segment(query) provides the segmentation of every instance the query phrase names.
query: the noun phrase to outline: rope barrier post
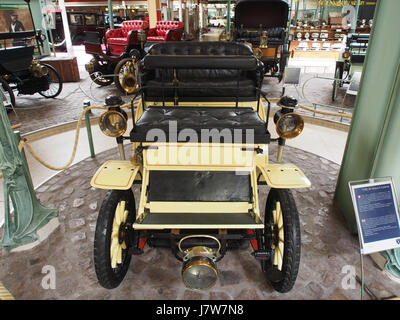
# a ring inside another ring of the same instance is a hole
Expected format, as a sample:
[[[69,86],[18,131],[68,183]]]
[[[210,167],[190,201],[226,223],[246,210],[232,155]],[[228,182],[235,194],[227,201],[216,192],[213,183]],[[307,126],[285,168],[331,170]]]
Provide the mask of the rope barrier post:
[[[0,245],[7,250],[9,250],[34,242],[38,239],[37,231],[46,225],[52,220],[58,216],[58,210],[41,205],[40,200],[36,197],[31,177],[20,138],[19,132],[13,132],[1,97],[0,98],[0,169],[3,175],[4,197],[4,227]],[[13,213],[11,209],[10,202],[12,203]]]
[[[93,143],[93,139],[92,134],[90,121],[89,114],[90,110],[89,110],[85,112],[85,119],[87,131],[89,146],[90,150],[91,158],[95,158],[95,153]],[[90,106],[90,101],[88,100],[84,100],[83,105],[83,109],[84,109],[89,106]]]

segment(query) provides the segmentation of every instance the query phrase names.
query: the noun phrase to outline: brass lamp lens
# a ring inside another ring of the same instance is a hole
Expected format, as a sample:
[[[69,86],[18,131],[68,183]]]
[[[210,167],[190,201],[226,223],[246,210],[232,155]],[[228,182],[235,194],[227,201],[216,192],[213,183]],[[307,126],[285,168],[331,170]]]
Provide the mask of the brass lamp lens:
[[[281,138],[287,139],[291,139],[297,137],[302,131],[304,127],[304,122],[303,118],[299,115],[295,113],[286,113],[280,117],[276,123],[276,130],[278,134]]]
[[[120,112],[112,110],[111,110],[102,114],[100,118],[99,125],[102,132],[106,135],[112,137],[117,137],[121,136],[126,132],[127,126],[127,122],[125,118]]]
[[[187,262],[183,268],[182,272],[182,276],[184,284],[189,288],[196,290],[204,290],[209,288],[213,286],[216,282],[218,277],[217,272],[215,265],[211,260],[200,257],[196,257]]]

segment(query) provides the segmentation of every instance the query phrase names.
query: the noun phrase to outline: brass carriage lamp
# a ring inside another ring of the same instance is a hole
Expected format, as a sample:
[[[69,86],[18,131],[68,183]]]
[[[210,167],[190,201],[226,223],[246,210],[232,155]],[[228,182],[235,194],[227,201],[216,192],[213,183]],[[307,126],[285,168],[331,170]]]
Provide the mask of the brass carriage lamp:
[[[282,108],[276,112],[274,116],[274,122],[276,126],[276,131],[279,136],[278,141],[278,146],[277,161],[280,162],[282,157],[283,149],[286,139],[292,139],[298,136],[303,131],[304,127],[304,119],[298,114],[294,112],[294,109],[298,107],[298,103],[296,99],[288,96],[284,96],[279,100],[278,105]]]

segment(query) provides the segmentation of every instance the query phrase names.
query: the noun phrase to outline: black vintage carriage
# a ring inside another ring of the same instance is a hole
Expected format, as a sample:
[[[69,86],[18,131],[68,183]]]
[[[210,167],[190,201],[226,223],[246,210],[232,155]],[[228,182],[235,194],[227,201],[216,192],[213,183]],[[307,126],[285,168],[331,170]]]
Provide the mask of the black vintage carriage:
[[[265,74],[274,77],[278,77],[279,81],[283,78],[283,74],[289,58],[289,49],[290,43],[288,39],[287,24],[288,26],[288,2],[281,0],[239,0],[236,5],[235,10],[234,25],[235,23],[233,38],[234,41],[247,43],[252,47],[254,54],[265,64]]]
[[[5,48],[0,48],[0,92],[7,110],[11,110],[11,108],[16,106],[14,90],[18,90],[18,95],[23,94],[27,94],[31,95],[37,93],[46,98],[53,98],[59,95],[62,89],[62,81],[57,71],[52,66],[42,63],[34,57],[35,46],[30,45],[28,46],[21,46]],[[13,39],[25,39],[34,35],[38,39],[36,31],[28,31],[28,32],[6,33],[0,34],[0,40]]]

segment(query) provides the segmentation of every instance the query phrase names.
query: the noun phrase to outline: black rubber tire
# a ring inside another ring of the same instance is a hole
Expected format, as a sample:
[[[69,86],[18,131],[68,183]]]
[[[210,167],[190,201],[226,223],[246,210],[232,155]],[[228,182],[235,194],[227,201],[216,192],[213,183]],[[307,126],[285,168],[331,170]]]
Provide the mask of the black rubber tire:
[[[49,76],[51,78],[51,82],[57,85],[58,85],[58,87],[55,92],[49,93],[45,93],[49,90],[44,91],[40,91],[39,94],[46,98],[54,98],[58,96],[61,92],[63,87],[63,83],[61,78],[59,74],[56,69],[52,66],[47,64],[43,64],[43,66],[47,67],[49,69],[49,73],[48,78]]]
[[[0,79],[0,84],[2,87],[5,93],[7,93],[11,103],[14,108],[16,105],[15,99],[15,95],[14,95],[13,91],[6,81],[2,79]],[[9,113],[13,110],[10,108],[6,108],[7,113]]]
[[[110,250],[111,240],[111,235],[115,212],[117,206],[120,201],[124,200],[127,202],[125,207],[129,210],[128,221],[133,222],[136,216],[135,202],[133,194],[131,190],[111,190],[107,192],[100,209],[96,226],[94,241],[94,265],[97,278],[101,286],[107,289],[117,288],[124,278],[128,270],[131,259],[131,255],[129,254],[129,245],[127,242],[127,249],[124,250],[122,256],[122,263],[114,269],[111,266]]]
[[[276,266],[273,266],[273,258],[264,262],[264,270],[267,279],[275,290],[281,293],[289,292],[293,287],[297,278],[300,261],[301,247],[300,222],[299,217],[294,198],[290,190],[286,189],[276,189],[272,188],[269,192],[266,204],[265,217],[265,227],[264,232],[266,245],[270,246],[272,237],[271,222],[273,223],[272,212],[275,208],[275,203],[279,201],[281,205],[283,219],[284,237],[284,252],[283,257],[282,270],[278,270]]]
[[[94,66],[94,72],[90,74],[90,78],[91,78],[93,82],[100,86],[107,86],[112,84],[114,80],[112,76],[103,77],[104,73],[101,71],[107,70],[111,67],[112,67],[112,65],[110,66],[108,65],[112,62],[97,59],[95,56],[94,58],[92,58],[90,62],[95,65]]]
[[[135,89],[130,92],[126,91],[122,86],[120,82],[119,76],[120,70],[128,61],[132,61],[132,58],[124,58],[117,64],[114,70],[114,82],[117,88],[120,92],[124,94],[128,94],[128,95],[133,93]],[[134,75],[135,77],[135,82],[136,80],[135,86],[137,87],[136,75]],[[135,65],[135,62],[134,63]]]

